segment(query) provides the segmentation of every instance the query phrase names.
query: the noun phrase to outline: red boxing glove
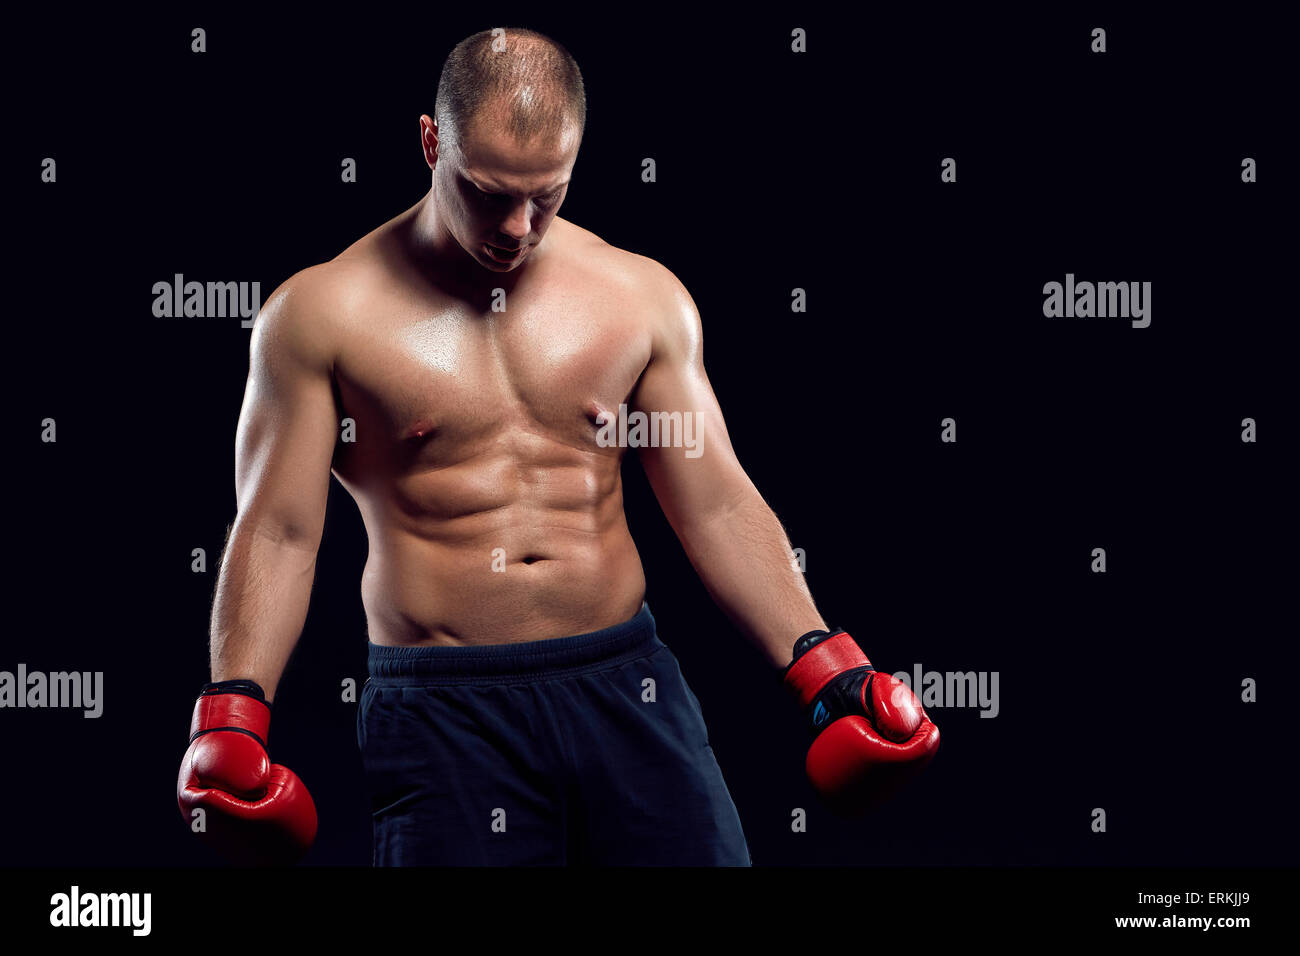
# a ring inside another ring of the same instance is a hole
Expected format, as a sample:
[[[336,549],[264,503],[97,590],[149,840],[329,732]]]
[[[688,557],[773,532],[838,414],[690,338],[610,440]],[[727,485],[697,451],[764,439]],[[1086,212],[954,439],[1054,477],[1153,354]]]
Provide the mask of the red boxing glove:
[[[784,681],[808,713],[815,736],[806,758],[806,772],[815,789],[834,810],[854,816],[882,804],[927,764],[938,748],[940,733],[908,686],[893,675],[878,673],[847,632],[815,630],[806,634],[795,643],[792,662],[786,669]]]
[[[270,763],[266,746],[271,711],[260,685],[246,679],[205,684],[194,710],[189,747],[182,762],[178,782],[178,805],[187,822],[192,823],[196,808],[205,811],[205,827],[199,835],[222,854],[243,865],[285,865],[295,863],[313,843],[317,828],[317,815],[312,798],[298,776],[284,766]]]

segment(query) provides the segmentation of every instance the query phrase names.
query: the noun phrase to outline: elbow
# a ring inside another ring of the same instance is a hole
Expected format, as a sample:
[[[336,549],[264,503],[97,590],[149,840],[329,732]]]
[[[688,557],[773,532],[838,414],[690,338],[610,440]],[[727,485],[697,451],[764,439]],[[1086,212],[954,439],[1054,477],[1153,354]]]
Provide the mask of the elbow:
[[[240,536],[267,541],[277,546],[310,553],[314,556],[319,546],[323,529],[323,522],[306,522],[299,516],[288,514],[271,514],[252,512],[243,512],[237,518],[231,532],[231,537]]]

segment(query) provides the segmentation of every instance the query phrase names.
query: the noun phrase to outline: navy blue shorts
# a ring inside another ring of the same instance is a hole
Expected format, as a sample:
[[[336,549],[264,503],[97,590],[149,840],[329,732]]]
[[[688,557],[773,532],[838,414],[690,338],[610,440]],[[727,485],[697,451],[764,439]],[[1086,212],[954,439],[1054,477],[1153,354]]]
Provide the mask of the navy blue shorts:
[[[634,618],[600,631],[540,641],[467,647],[397,647],[369,644],[369,675],[359,702],[358,735],[372,807],[375,865],[751,865],[738,814],[710,745],[699,702],[685,682],[675,656],[656,635],[654,618],[645,603]]]

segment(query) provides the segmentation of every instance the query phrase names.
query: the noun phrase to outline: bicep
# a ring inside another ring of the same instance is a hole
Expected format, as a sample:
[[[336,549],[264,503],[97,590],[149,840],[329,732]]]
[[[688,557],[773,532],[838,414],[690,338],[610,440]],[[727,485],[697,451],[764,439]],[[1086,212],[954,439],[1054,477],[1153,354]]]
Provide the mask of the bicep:
[[[681,413],[681,435],[694,439],[695,447],[664,445],[638,447],[638,456],[663,510],[674,527],[711,517],[734,505],[752,487],[735,454],[720,405],[703,365],[703,338],[699,313],[690,297],[674,278],[666,298],[650,361],[628,407],[649,416],[659,413],[662,421],[673,421],[673,413]]]
[[[254,325],[250,349],[250,370],[236,436],[236,494],[240,521],[287,542],[316,547],[322,532],[332,459],[338,428],[329,361],[324,349],[314,339],[308,301],[278,292],[267,304]]]

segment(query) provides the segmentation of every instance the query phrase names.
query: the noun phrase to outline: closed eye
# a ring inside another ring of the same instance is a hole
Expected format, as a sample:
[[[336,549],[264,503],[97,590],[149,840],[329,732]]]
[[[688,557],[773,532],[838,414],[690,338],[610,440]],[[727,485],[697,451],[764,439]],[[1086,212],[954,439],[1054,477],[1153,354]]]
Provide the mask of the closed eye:
[[[476,185],[473,187],[478,198],[485,203],[493,203],[508,198],[505,194],[486,192]],[[559,197],[559,192],[543,197],[533,200],[537,206],[549,206],[555,203]]]

